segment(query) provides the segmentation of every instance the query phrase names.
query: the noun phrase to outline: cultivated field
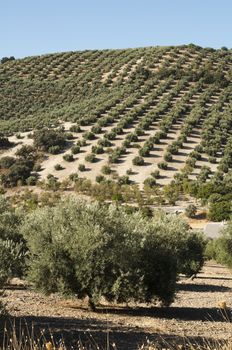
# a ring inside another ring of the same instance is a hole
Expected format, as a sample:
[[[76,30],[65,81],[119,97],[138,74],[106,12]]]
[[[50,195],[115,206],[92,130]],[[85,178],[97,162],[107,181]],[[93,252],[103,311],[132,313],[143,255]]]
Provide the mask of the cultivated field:
[[[3,82],[1,89],[0,117],[0,132],[11,135],[9,139],[17,145],[0,156],[13,155],[20,145],[32,144],[32,139],[27,139],[28,133],[43,126],[54,127],[62,126],[68,131],[71,127],[73,138],[68,143],[64,152],[56,155],[46,154],[41,166],[40,179],[46,179],[47,175],[52,174],[60,180],[67,179],[70,174],[76,173],[94,182],[104,166],[108,164],[113,172],[105,178],[128,176],[130,181],[142,187],[144,181],[155,172],[160,172],[156,177],[157,184],[162,186],[171,182],[178,173],[187,173],[189,179],[196,179],[206,168],[210,178],[224,161],[224,151],[231,139],[231,76],[232,58],[231,51],[204,49],[189,46],[174,47],[76,52],[32,57],[5,63],[0,66],[0,76]],[[62,158],[65,153],[69,154],[72,148],[78,141],[81,146],[80,151],[74,155],[74,160],[69,163]],[[21,132],[23,139],[17,140],[14,132]],[[143,161],[139,166],[134,159],[139,156]],[[85,171],[81,173],[78,169],[80,164],[85,166]],[[58,171],[54,169],[55,164],[60,164],[62,168]],[[88,154],[94,155],[91,161],[85,160]]]

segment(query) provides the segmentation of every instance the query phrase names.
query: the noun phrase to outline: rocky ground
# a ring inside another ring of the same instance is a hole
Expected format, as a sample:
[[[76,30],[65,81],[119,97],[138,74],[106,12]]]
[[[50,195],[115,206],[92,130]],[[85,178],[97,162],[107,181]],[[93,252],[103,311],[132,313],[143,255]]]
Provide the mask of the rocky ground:
[[[3,300],[6,304],[10,314],[15,318],[17,323],[20,318],[23,323],[33,323],[37,330],[44,331],[47,339],[51,333],[58,340],[62,335],[67,342],[77,343],[78,339],[91,343],[98,342],[105,348],[108,340],[117,345],[117,349],[137,349],[139,345],[148,341],[157,341],[163,345],[174,342],[182,343],[189,339],[200,344],[203,337],[206,342],[213,340],[226,340],[231,338],[232,330],[231,320],[232,294],[232,273],[224,267],[213,262],[208,262],[204,267],[201,273],[194,279],[181,278],[178,284],[178,291],[176,299],[170,308],[162,308],[157,306],[135,305],[103,305],[95,312],[90,312],[87,308],[85,302],[72,299],[64,299],[56,295],[44,296],[31,290],[27,287],[14,284],[8,287],[4,293]]]

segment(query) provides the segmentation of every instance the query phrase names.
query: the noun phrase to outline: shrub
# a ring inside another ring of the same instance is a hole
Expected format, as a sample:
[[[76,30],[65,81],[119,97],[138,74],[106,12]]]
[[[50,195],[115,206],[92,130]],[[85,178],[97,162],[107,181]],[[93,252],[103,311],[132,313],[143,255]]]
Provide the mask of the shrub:
[[[19,157],[21,157],[25,159],[30,158],[31,156],[31,158],[35,157],[35,148],[33,146],[27,145],[23,145],[21,148],[16,151],[15,155]]]
[[[34,163],[33,170],[33,171],[37,172],[41,171],[41,164],[37,163],[35,165]]]
[[[55,155],[60,153],[62,149],[59,145],[55,145],[57,146],[52,146],[48,148],[48,153]]]
[[[150,187],[151,188],[156,186],[156,180],[153,178],[148,178],[144,180],[144,185]]]
[[[103,154],[104,152],[104,150],[103,146],[99,145],[95,145],[97,146],[92,146],[92,153],[99,154]]]
[[[128,175],[132,175],[133,173],[133,171],[130,167],[128,170],[127,168],[126,174]]]
[[[89,131],[88,131],[83,134],[83,138],[87,140],[94,140],[95,138],[95,134],[93,132]]]
[[[112,145],[112,144],[108,139],[104,138],[99,140],[98,141],[98,145],[105,147],[111,147]]]
[[[27,249],[25,243],[22,236],[19,231],[20,226],[22,218],[20,214],[10,206],[8,201],[2,196],[0,196],[0,233],[1,231],[0,240],[0,259],[1,263],[0,268],[0,287],[2,288],[4,283],[10,278],[15,277],[22,277],[25,269],[25,260]]]
[[[55,170],[58,171],[63,170],[63,168],[60,164],[56,164],[54,167]]]
[[[102,175],[97,175],[96,178],[96,182],[99,183],[103,182],[105,179],[106,178]]]
[[[86,155],[85,160],[88,162],[92,163],[96,161],[96,158],[94,153],[89,153],[91,154]]]
[[[79,164],[78,169],[78,170],[82,172],[86,170],[86,168],[84,164]]]
[[[171,162],[172,160],[172,154],[170,152],[166,152],[164,155],[164,160],[167,162]]]
[[[232,267],[232,254],[231,250],[232,242],[232,223],[230,220],[228,223],[222,231],[222,233],[220,237],[208,243],[206,250],[206,255],[210,258],[214,258],[217,262],[227,266],[231,269]]]
[[[73,155],[71,154],[65,154],[63,157],[64,160],[68,162],[73,162],[74,160]]]
[[[39,149],[41,149],[45,151],[49,151],[53,149],[52,147],[57,146],[58,146],[60,150],[64,148],[66,144],[66,141],[65,134],[60,130],[40,129],[42,130],[35,131],[33,136],[34,138],[34,146]]]
[[[158,168],[163,170],[167,170],[168,166],[167,162],[163,161],[163,162],[158,163]]]
[[[73,138],[74,138],[72,133],[70,132],[66,132],[65,134],[65,138],[68,140],[73,140]]]
[[[27,185],[30,186],[35,186],[37,182],[37,177],[35,176],[29,176],[26,180]]]
[[[15,163],[16,159],[14,157],[6,156],[1,158],[0,159],[0,168],[7,169],[8,169]]]
[[[209,162],[213,164],[215,164],[217,162],[217,158],[216,157],[210,156],[209,158]]]
[[[71,151],[73,155],[74,153],[74,155],[79,153],[80,151],[80,146],[79,145],[76,145],[72,146]]]
[[[106,175],[112,174],[111,173],[112,171],[110,167],[111,166],[105,165],[103,167],[102,165],[101,172]]]
[[[100,134],[102,132],[102,128],[98,125],[94,125],[91,130],[91,132],[93,132],[95,134]]]
[[[78,140],[76,144],[78,146],[83,147],[87,145],[87,143],[85,139],[80,139],[82,140]]]
[[[130,184],[130,180],[128,175],[125,175],[118,178],[118,183],[119,185],[123,185]]]
[[[133,165],[141,166],[145,164],[143,163],[145,163],[143,158],[140,156],[136,156],[132,161]]]
[[[186,216],[190,218],[194,218],[196,214],[197,210],[196,206],[192,204],[190,204],[186,207],[185,212]]]
[[[11,166],[7,172],[1,175],[1,181],[3,185],[3,186],[8,187],[16,186],[20,180],[21,184],[25,184],[26,179],[30,176],[34,165],[34,163],[30,161],[21,159],[17,159],[13,165]]]
[[[80,133],[82,131],[80,126],[78,125],[72,125],[69,130],[71,131],[69,132]]]
[[[230,195],[228,195],[212,194],[209,198],[209,205],[208,216],[209,220],[216,221],[220,221],[227,220],[231,217],[232,213],[232,205]]]
[[[199,271],[203,262],[203,237],[190,231],[187,224],[178,218],[159,213],[153,218],[146,218],[139,212],[128,214],[123,208],[112,205],[108,206],[95,203],[91,204],[80,200],[73,200],[69,199],[52,208],[40,208],[27,215],[21,230],[27,242],[30,252],[29,268],[28,275],[35,287],[47,293],[59,292],[73,294],[80,298],[88,296],[92,306],[97,305],[102,295],[109,301],[122,302],[134,301],[151,302],[157,299],[167,306],[172,302],[175,294],[177,276],[179,272],[190,275]]]
[[[150,153],[150,149],[147,147],[146,146],[142,147],[139,151],[139,155],[142,157],[148,157]]]
[[[109,140],[114,140],[116,137],[116,132],[112,131],[111,131],[104,135],[105,138]]]
[[[151,172],[151,176],[155,178],[156,179],[158,179],[160,176],[160,171],[158,170],[154,170],[156,171]]]

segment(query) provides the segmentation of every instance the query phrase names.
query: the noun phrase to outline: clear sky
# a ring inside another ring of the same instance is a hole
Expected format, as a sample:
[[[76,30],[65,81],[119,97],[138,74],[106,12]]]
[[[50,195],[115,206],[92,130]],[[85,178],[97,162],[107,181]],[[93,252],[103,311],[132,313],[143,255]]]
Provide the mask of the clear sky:
[[[232,0],[0,0],[0,57],[9,56],[21,57],[54,52],[89,49],[137,47],[163,45],[174,45],[194,43],[201,46],[219,48],[223,46],[232,47]]]

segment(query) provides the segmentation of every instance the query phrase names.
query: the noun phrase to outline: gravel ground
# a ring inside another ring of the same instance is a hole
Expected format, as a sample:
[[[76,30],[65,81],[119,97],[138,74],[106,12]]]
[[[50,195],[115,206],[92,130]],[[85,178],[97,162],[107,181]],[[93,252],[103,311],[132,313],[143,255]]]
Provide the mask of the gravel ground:
[[[44,296],[20,285],[13,284],[6,289],[3,299],[9,312],[16,320],[23,319],[22,322],[33,323],[39,330],[44,329],[46,334],[51,331],[57,340],[61,335],[69,342],[75,343],[80,338],[90,342],[91,337],[103,344],[107,342],[107,337],[117,344],[117,349],[137,349],[140,344],[148,340],[156,341],[178,342],[183,343],[183,339],[187,338],[199,343],[203,337],[209,341],[213,339],[226,340],[231,338],[232,330],[231,322],[232,292],[232,273],[224,267],[213,262],[208,262],[204,267],[201,273],[194,279],[181,278],[178,284],[179,288],[175,302],[168,308],[154,307],[142,305],[116,306],[112,305],[108,306],[104,305],[98,308],[97,312],[90,312],[87,308],[85,301],[61,298],[57,295]]]

